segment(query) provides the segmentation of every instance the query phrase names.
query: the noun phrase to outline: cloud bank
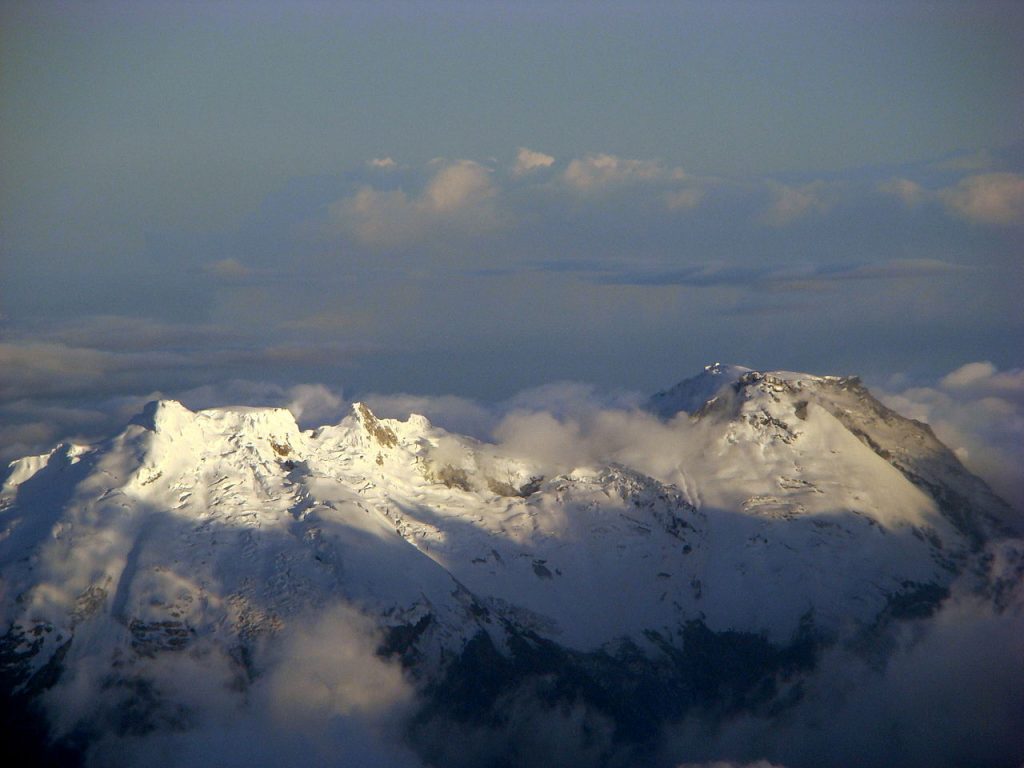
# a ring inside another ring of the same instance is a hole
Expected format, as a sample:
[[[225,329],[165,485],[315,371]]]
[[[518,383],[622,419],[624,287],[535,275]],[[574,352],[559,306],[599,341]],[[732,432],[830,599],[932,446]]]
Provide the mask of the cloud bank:
[[[95,392],[132,375],[136,390],[173,388],[232,379],[272,379],[289,385],[336,380],[365,391],[451,392],[494,400],[551,379],[599,380],[607,386],[633,386],[632,371],[645,375],[635,386],[653,388],[717,356],[797,369],[822,366],[879,376],[905,359],[907,369],[936,371],[978,356],[1009,366],[1022,331],[1014,313],[1022,267],[1018,251],[1020,166],[1010,153],[990,153],[985,166],[931,163],[829,174],[721,177],[689,172],[678,161],[604,151],[548,153],[524,146],[492,159],[460,156],[417,163],[379,156],[342,171],[286,180],[226,230],[154,230],[137,249],[107,255],[14,253],[5,256],[2,397],[62,396],[91,377]],[[621,349],[622,366],[601,362],[610,347]]]
[[[376,652],[380,637],[372,620],[341,603],[305,620],[299,619],[259,653],[253,662],[258,674],[250,686],[239,687],[237,665],[214,649],[188,654],[163,654],[146,662],[137,681],[146,701],[135,704],[141,716],[153,701],[167,702],[170,722],[151,732],[130,728],[126,735],[116,736],[116,718],[131,716],[127,702],[134,692],[104,685],[102,660],[96,660],[97,670],[79,664],[77,677],[59,685],[45,697],[59,734],[75,728],[97,728],[101,736],[89,749],[86,760],[89,767],[150,766],[154,768],[183,768],[196,765],[255,768],[288,765],[320,765],[332,768],[383,767],[420,768],[422,764],[402,742],[401,728],[414,698],[414,690],[397,664],[381,658]]]
[[[674,755],[689,755],[691,760],[730,759],[737,765],[765,758],[792,768],[844,768],[850,765],[877,768],[898,765],[902,768],[928,768],[979,765],[1016,767],[1024,755],[1020,733],[1024,722],[1024,599],[1019,573],[1005,573],[1017,587],[1011,601],[998,609],[980,599],[963,583],[932,618],[901,625],[889,636],[890,654],[880,659],[838,646],[827,653],[804,689],[800,705],[773,718],[740,717],[712,726],[698,718],[666,728],[665,764],[671,764]],[[1002,545],[1021,553],[1024,539]]]
[[[452,162],[440,161],[436,170],[420,193],[411,197],[403,190],[382,191],[368,185],[361,187],[354,196],[343,198],[331,204],[328,209],[332,223],[342,231],[353,233],[363,244],[376,247],[399,247],[442,235],[447,229],[459,235],[483,233],[496,227],[499,223],[493,201],[498,189],[492,184],[488,168],[469,160],[459,160]]]
[[[952,185],[932,190],[913,180],[905,178],[896,178],[879,185],[879,190],[900,200],[906,205],[913,208],[929,202],[941,204],[948,213],[974,224],[999,227],[1010,226],[1020,226],[1024,221],[1024,176],[1009,172],[997,172],[965,176]]]
[[[528,149],[529,148],[521,147],[517,150],[516,161],[512,169],[512,176],[522,176],[533,171],[545,168],[548,168],[554,164],[555,158],[542,152]]]
[[[937,437],[953,450],[965,465],[988,482],[992,488],[1019,512],[1024,514],[1024,476],[1020,470],[1024,465],[1024,369],[1015,369],[1000,371],[990,361],[965,364],[940,379],[935,386],[910,388],[883,396],[884,401],[900,413],[927,423],[932,427]]]

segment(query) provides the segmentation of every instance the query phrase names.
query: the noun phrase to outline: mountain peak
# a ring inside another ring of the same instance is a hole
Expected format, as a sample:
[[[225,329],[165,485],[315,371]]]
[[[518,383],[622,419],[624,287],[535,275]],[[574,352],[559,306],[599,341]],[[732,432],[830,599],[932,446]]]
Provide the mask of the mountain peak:
[[[657,393],[649,399],[646,409],[663,418],[668,418],[682,411],[691,414],[698,410],[724,387],[733,384],[747,374],[756,373],[753,369],[738,365],[716,362],[705,366],[700,374],[682,381],[668,389]]]
[[[285,408],[238,406],[227,406],[193,411],[174,399],[163,399],[148,402],[140,413],[129,422],[151,433],[157,445],[173,444],[179,446],[189,444],[197,451],[201,452],[238,436],[246,436],[248,440],[278,446],[296,445],[301,441],[300,430],[292,413]]]
[[[749,694],[752,707],[788,706],[792,686],[764,697],[784,674],[794,687],[808,680],[817,654],[846,644],[882,649],[894,622],[925,618],[961,585],[996,596],[1017,594],[1022,551],[1000,524],[1006,507],[923,426],[889,411],[854,378],[824,377],[717,363],[652,399],[651,409],[669,416],[684,410],[707,417],[655,425],[642,416],[608,455],[573,451],[543,455],[550,434],[538,430],[523,450],[448,433],[420,416],[381,418],[360,401],[342,422],[303,433],[285,409],[232,407],[193,411],[174,400],[153,401],[120,435],[87,448],[67,446],[14,463],[0,486],[0,627],[0,703],[26,691],[84,733],[93,721],[64,703],[95,678],[96,723],[113,722],[124,713],[124,693],[142,687],[161,706],[132,711],[131,729],[162,729],[164,712],[191,714],[192,694],[162,681],[194,661],[204,680],[231,679],[231,712],[248,702],[250,681],[272,679],[275,654],[314,646],[292,640],[335,606],[357,606],[372,636],[367,645],[407,667],[424,692],[423,712],[448,695],[497,718],[501,699],[552,681],[573,695],[584,689],[638,710],[628,691],[655,691],[659,701],[711,706]],[[332,619],[329,633],[309,635],[310,642],[348,643]],[[654,711],[652,723],[678,722],[686,708]],[[738,675],[710,687],[704,669]],[[478,679],[501,681],[478,699]],[[777,664],[807,657],[807,671]]]
[[[153,432],[162,432],[169,428],[179,427],[183,424],[194,421],[196,414],[190,410],[177,400],[169,399],[158,399],[146,403],[141,412],[131,419],[130,423],[144,428]]]
[[[352,411],[355,417],[365,430],[381,447],[388,448],[396,446],[398,442],[398,436],[391,427],[383,424],[363,402],[357,402],[352,404]]]

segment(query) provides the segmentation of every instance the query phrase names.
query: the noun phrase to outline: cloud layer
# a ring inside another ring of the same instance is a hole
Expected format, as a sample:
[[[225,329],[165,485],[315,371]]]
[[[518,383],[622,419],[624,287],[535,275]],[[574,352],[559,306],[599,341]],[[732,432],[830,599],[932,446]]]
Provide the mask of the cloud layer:
[[[938,373],[979,355],[1008,367],[1024,331],[1014,311],[1024,263],[1014,257],[1019,244],[1020,168],[1012,154],[992,152],[981,158],[825,175],[723,177],[692,173],[670,160],[598,151],[557,154],[523,146],[503,157],[402,161],[381,155],[343,172],[288,179],[227,230],[154,230],[141,246],[107,255],[69,254],[52,263],[44,253],[5,253],[0,397],[62,396],[76,390],[103,393],[117,381],[135,380],[125,391],[165,389],[236,379],[274,380],[286,385],[334,381],[362,391],[448,392],[494,400],[552,379],[592,380],[606,386],[657,388],[714,358],[742,359],[761,367],[843,370],[878,376],[898,368]],[[620,365],[605,360],[614,347]]]
[[[103,721],[124,709],[125,690],[105,685],[100,669],[94,676],[85,664],[77,666],[78,676],[49,692],[47,700],[59,728],[98,728],[101,736],[89,749],[86,763],[92,768],[120,766],[152,766],[156,768],[184,768],[198,764],[250,768],[305,764],[345,768],[385,766],[420,768],[422,764],[402,742],[402,726],[415,692],[398,665],[376,655],[379,634],[373,621],[345,604],[338,604],[313,617],[299,619],[252,661],[259,674],[243,695],[238,686],[237,669],[224,655],[211,647],[194,654],[164,654],[146,663],[139,684],[147,687],[150,702],[162,701],[187,713],[187,722],[146,732],[115,736],[111,724]]]
[[[930,424],[938,438],[953,450],[967,467],[987,481],[993,489],[1024,515],[1024,477],[1021,472],[1024,462],[1024,369],[1000,371],[990,361],[965,364],[940,379],[935,387],[912,387],[885,397],[886,403],[903,414]]]

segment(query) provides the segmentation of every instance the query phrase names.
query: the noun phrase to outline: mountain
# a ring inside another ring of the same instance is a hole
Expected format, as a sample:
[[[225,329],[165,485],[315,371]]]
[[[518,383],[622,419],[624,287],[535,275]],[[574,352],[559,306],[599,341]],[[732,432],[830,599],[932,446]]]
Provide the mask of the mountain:
[[[643,431],[628,451],[570,467],[447,432],[415,414],[405,420],[379,419],[360,402],[339,424],[303,432],[286,409],[222,408],[193,412],[171,399],[152,403],[119,434],[95,445],[65,445],[9,465],[0,492],[0,667],[8,721],[21,723],[19,749],[35,748],[48,732],[47,760],[119,763],[95,745],[162,732],[187,733],[203,720],[204,699],[181,690],[167,670],[222,679],[216,693],[244,710],[304,632],[331,646],[341,635],[316,630],[337,606],[373,645],[362,666],[399,665],[413,697],[401,736],[423,762],[436,765],[539,764],[537,753],[516,752],[526,712],[556,712],[576,725],[572,755],[545,752],[553,764],[657,763],[661,729],[696,712],[713,723],[745,713],[774,716],[796,706],[828,649],[846,647],[883,665],[893,627],[932,616],[961,585],[993,605],[1018,596],[1024,553],[1015,548],[1011,512],[927,427],[884,408],[856,379],[716,366],[650,399],[645,412],[614,415]],[[457,750],[443,735],[454,731],[476,746]]]

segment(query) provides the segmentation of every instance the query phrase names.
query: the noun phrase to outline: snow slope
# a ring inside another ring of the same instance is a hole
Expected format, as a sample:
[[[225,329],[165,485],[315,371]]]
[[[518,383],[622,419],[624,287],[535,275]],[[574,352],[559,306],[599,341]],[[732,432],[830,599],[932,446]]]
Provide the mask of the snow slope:
[[[402,641],[421,679],[432,680],[482,632],[499,649],[507,649],[511,634],[526,633],[578,653],[613,648],[626,639],[655,653],[654,637],[681,645],[685,628],[698,621],[712,632],[748,632],[783,646],[811,626],[823,638],[874,625],[902,609],[929,610],[956,576],[979,567],[979,548],[1005,534],[1004,505],[921,425],[886,410],[855,380],[718,366],[651,399],[650,408],[669,424],[671,467],[654,478],[617,462],[586,466],[545,478],[539,464],[433,426],[424,418],[378,419],[361,403],[339,424],[302,432],[285,409],[222,408],[193,412],[173,400],[152,403],[117,436],[91,446],[62,445],[45,455],[20,459],[9,467],[0,492],[0,619],[6,632],[1,660],[21,691],[44,687],[46,670],[100,667],[141,674],[154,657],[211,647],[236,661],[241,680],[259,673],[251,664],[253,648],[338,601],[357,608]]]

